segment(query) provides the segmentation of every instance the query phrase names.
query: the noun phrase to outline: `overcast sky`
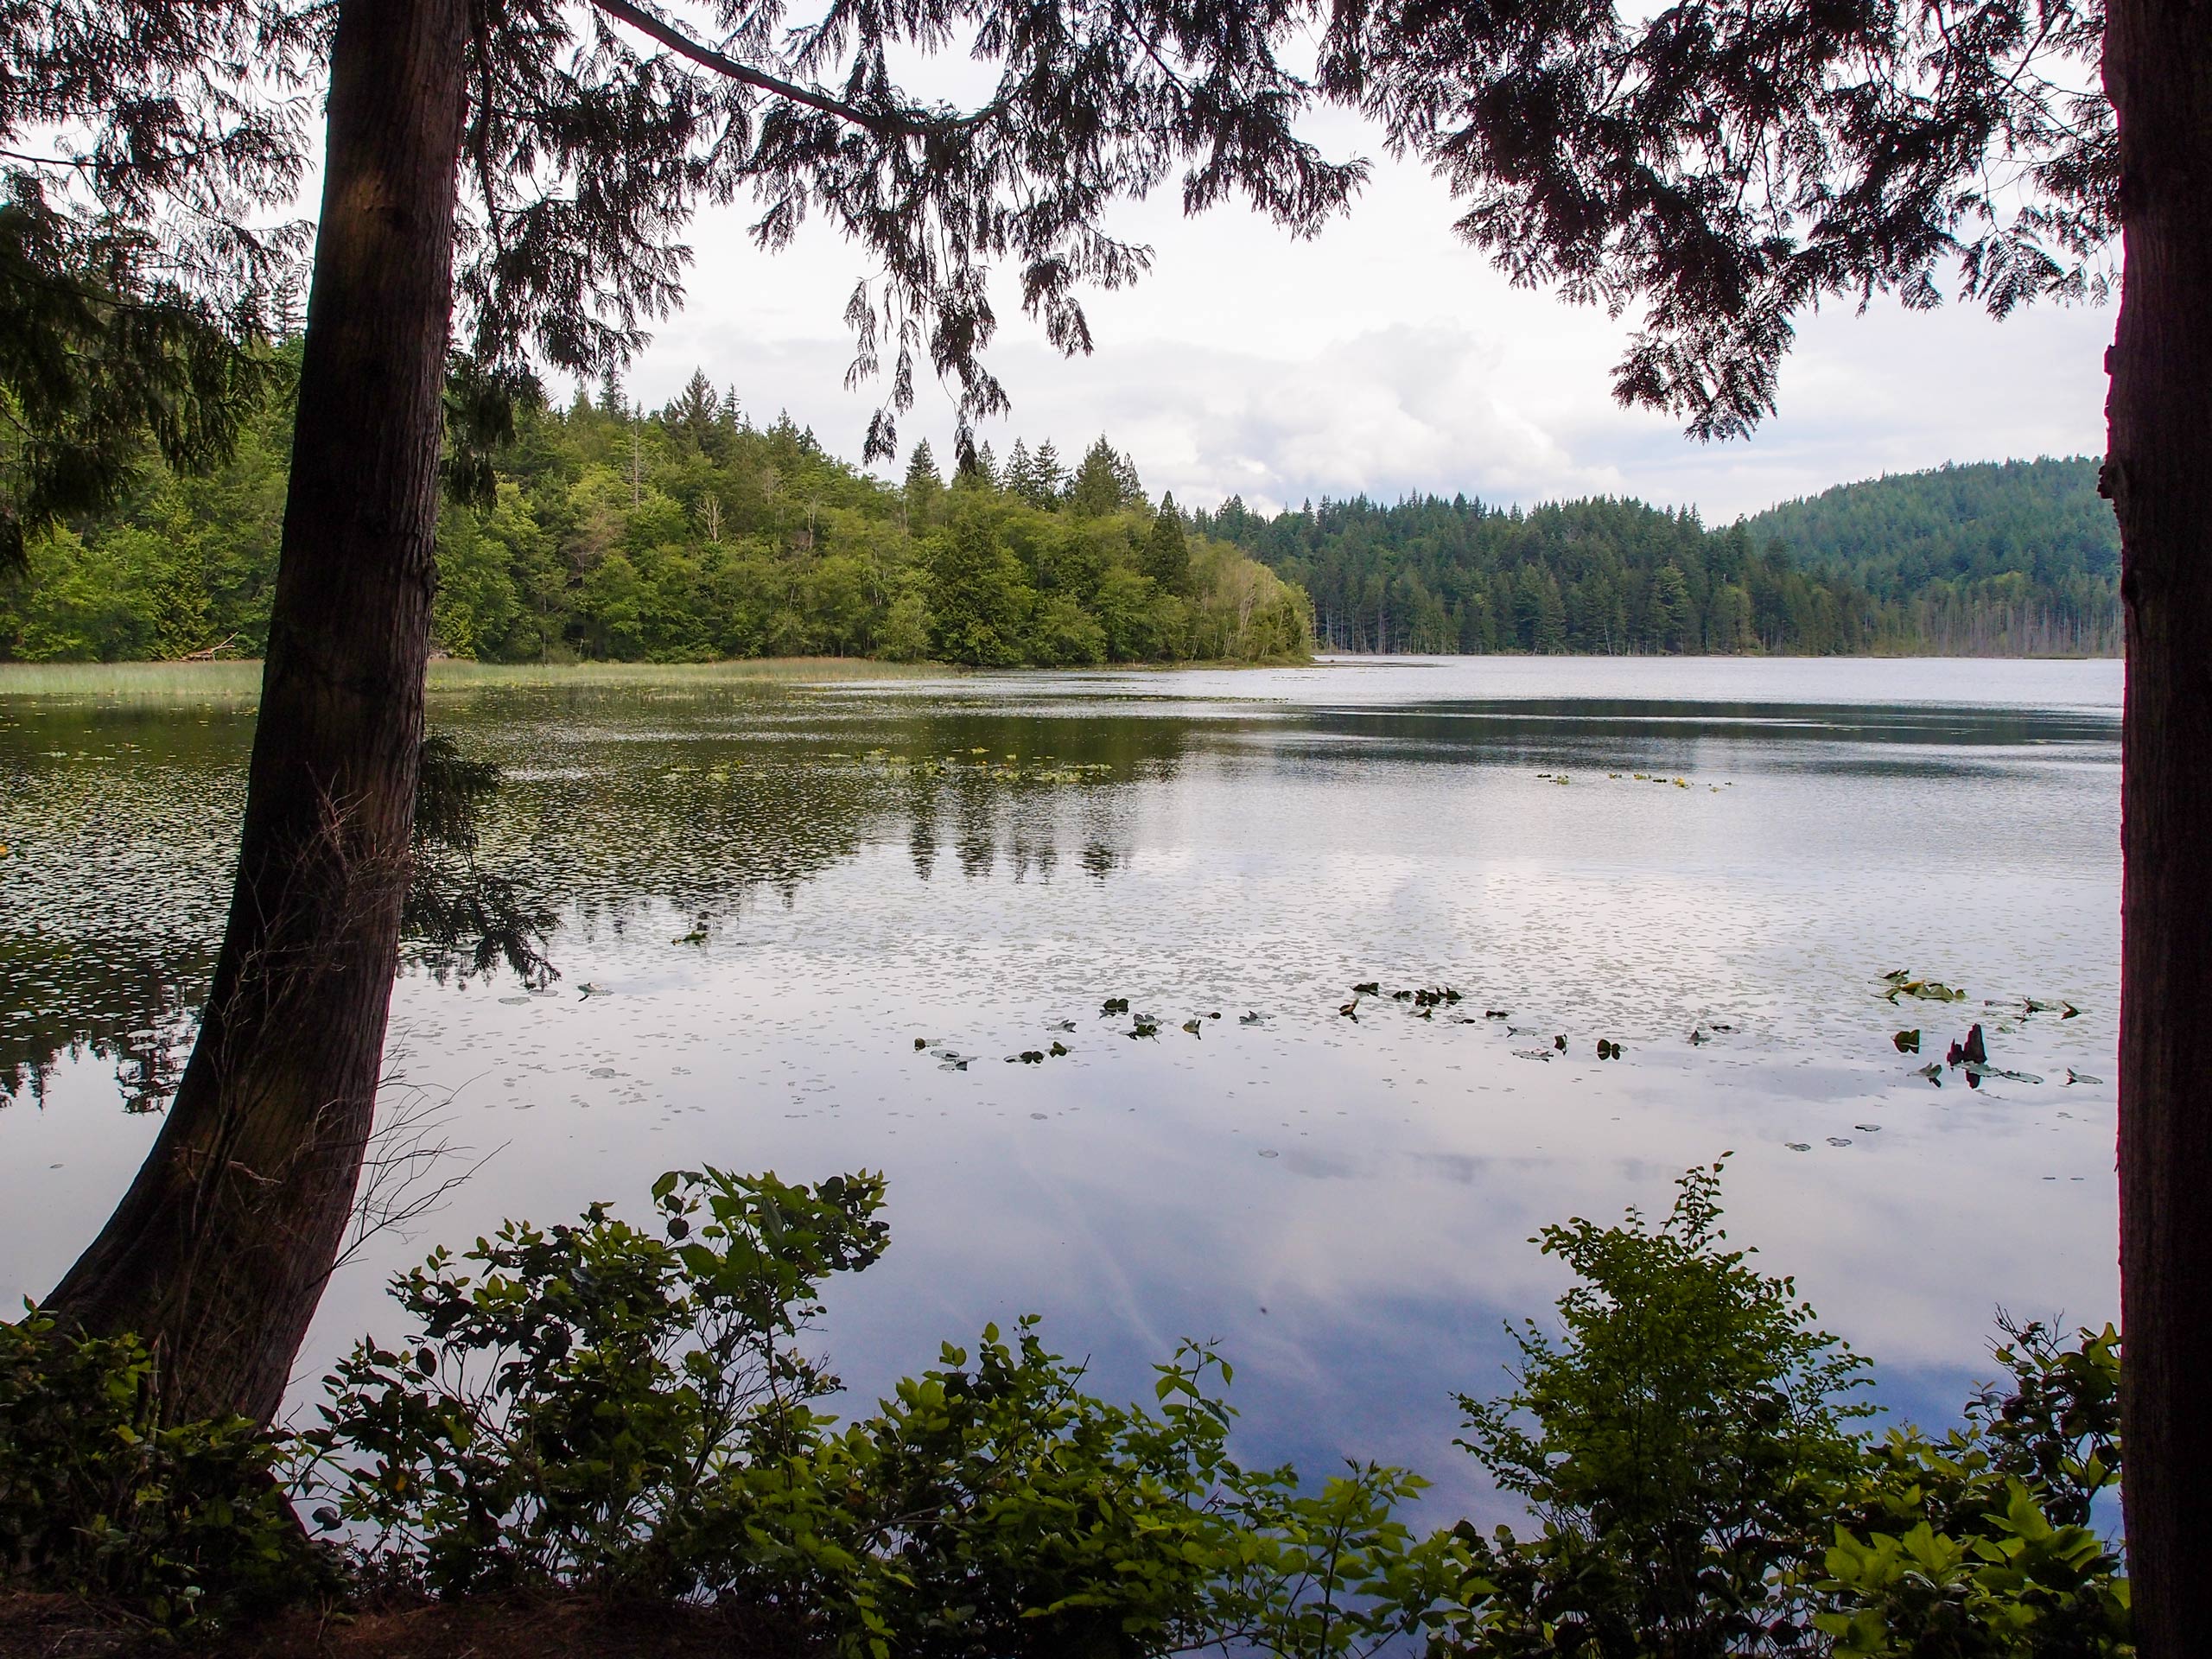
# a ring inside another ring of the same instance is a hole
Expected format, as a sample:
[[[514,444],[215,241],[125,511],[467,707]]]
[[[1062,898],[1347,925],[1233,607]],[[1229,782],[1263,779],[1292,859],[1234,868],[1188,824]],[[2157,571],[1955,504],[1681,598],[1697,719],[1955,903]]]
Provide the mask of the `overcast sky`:
[[[1087,297],[1096,347],[1089,358],[1063,360],[1008,296],[990,361],[1012,395],[1013,413],[979,429],[1002,457],[1017,435],[1072,457],[1102,431],[1133,456],[1147,489],[1197,507],[1240,493],[1249,505],[1295,505],[1310,497],[1462,492],[1505,504],[1607,493],[1700,509],[1712,523],[1854,479],[1964,461],[2102,452],[2103,351],[2114,323],[2110,308],[2039,307],[2000,325],[1965,306],[1914,315],[1885,304],[1860,317],[1847,304],[1806,319],[1781,381],[1782,414],[1749,442],[1700,446],[1665,416],[1622,410],[1609,397],[1610,372],[1629,327],[1548,294],[1516,291],[1451,232],[1451,197],[1422,168],[1377,159],[1374,180],[1350,215],[1305,245],[1237,208],[1185,220],[1171,190],[1118,216],[1112,227],[1154,248],[1154,271],[1130,290]],[[825,227],[810,226],[792,249],[770,257],[750,244],[741,207],[701,219],[686,309],[664,324],[629,378],[633,395],[658,406],[700,366],[764,423],[785,408],[833,453],[856,461],[875,391],[842,389],[851,346],[839,318],[861,257]],[[900,433],[902,454],[924,435],[945,457],[953,423],[951,395],[925,378]],[[1346,122],[1315,130],[1334,154],[1378,152],[1373,139]]]

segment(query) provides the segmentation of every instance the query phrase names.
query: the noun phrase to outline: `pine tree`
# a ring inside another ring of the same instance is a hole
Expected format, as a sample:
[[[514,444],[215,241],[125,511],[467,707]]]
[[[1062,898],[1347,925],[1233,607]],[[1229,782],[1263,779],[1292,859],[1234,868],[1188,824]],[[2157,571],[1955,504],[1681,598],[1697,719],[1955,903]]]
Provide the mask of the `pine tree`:
[[[1024,442],[1018,436],[1009,454],[1002,476],[1003,486],[1024,503],[1032,502],[1036,487],[1036,475],[1034,461]]]
[[[1086,452],[1065,494],[1070,510],[1079,518],[1109,517],[1128,505],[1135,493],[1127,483],[1134,478],[1134,470],[1116,452],[1105,436],[1102,434]]]
[[[1144,543],[1141,570],[1167,593],[1186,595],[1191,589],[1192,579],[1188,544],[1181,517],[1171,493],[1162,497],[1161,505]]]
[[[664,412],[664,421],[678,442],[694,452],[718,458],[720,448],[719,398],[702,369],[696,369],[683,391]]]
[[[962,470],[963,477],[986,488],[996,488],[999,480],[995,458],[992,445],[986,440],[970,451],[969,455]]]
[[[1032,505],[1045,511],[1056,511],[1061,505],[1066,480],[1065,470],[1052,442],[1047,440],[1033,454],[1030,488],[1025,497]]]
[[[945,488],[926,438],[919,442],[912,450],[905,476],[903,495],[911,524],[918,531],[931,522]]]

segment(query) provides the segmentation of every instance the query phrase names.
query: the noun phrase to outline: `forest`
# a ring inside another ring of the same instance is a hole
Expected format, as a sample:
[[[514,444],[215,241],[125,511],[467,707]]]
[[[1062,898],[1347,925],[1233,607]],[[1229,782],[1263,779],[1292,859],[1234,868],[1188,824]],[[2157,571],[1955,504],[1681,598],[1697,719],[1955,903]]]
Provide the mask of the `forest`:
[[[1033,452],[1018,441],[1003,465],[982,445],[968,467],[941,471],[926,442],[917,446],[896,487],[835,459],[788,417],[758,427],[702,373],[661,410],[638,409],[613,381],[565,409],[523,409],[474,506],[449,499],[439,520],[435,647],[451,656],[508,662],[694,661],[762,656],[845,655],[1001,666],[1303,658],[1312,632],[1304,594],[1226,543],[1189,532],[1171,497],[1150,503],[1131,464],[1102,437],[1071,467],[1048,442]],[[267,406],[228,464],[198,477],[149,461],[119,511],[66,525],[31,550],[26,577],[0,580],[0,661],[121,660],[260,652],[267,635],[285,493],[291,410],[282,398]]]
[[[2096,462],[2080,458],[1961,466],[1852,484],[1711,531],[1693,512],[1664,511],[1632,501],[1595,498],[1521,511],[1458,497],[1417,496],[1386,507],[1360,497],[1268,517],[1249,512],[1238,498],[1193,519],[1199,533],[1237,544],[1312,595],[1323,650],[1414,652],[2119,654],[2118,539],[2111,509],[2095,493]]]
[[[1309,650],[1420,652],[2117,655],[2117,531],[2088,458],[1956,466],[1839,486],[1721,528],[1632,500],[1593,498],[1525,510],[1421,495],[1384,507],[1361,497],[1264,517],[1234,498],[1211,513],[1148,499],[1132,462],[1103,435],[1071,466],[1050,442],[942,468],[925,441],[893,486],[832,456],[785,416],[761,427],[702,372],[659,410],[640,409],[613,382],[563,408],[524,410],[475,505],[449,500],[440,520],[436,648],[453,656],[505,662],[695,661],[763,656],[863,656],[999,667],[1299,658]],[[197,477],[149,460],[120,510],[64,526],[32,551],[26,577],[0,580],[0,661],[173,659],[210,652],[257,655],[265,639],[283,504],[291,409],[276,397],[223,467]]]

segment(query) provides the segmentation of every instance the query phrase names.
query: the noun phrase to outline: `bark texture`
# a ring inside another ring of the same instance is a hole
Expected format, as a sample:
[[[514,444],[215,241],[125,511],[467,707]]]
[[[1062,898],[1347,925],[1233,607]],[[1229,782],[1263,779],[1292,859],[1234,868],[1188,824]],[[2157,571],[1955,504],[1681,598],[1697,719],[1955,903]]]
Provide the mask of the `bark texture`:
[[[2212,0],[2113,0],[2108,18],[2104,72],[2120,126],[2126,287],[2110,366],[2110,448],[2103,483],[2120,518],[2128,659],[2123,772],[2123,936],[2120,1149],[2124,1359],[2125,1507],[2139,1650],[2145,1659],[2183,1659],[2212,1638],[2212,1590],[2197,1506],[2212,1485],[2212,1085],[2196,1049],[2197,1024],[2212,995],[2212,655],[2203,642],[2212,608]]]
[[[423,722],[423,684],[432,596],[442,375],[451,302],[457,155],[463,119],[467,0],[344,0],[333,46],[325,188],[310,297],[282,550],[232,909],[199,1039],[158,1140],[118,1209],[47,1302],[54,1313],[95,1332],[137,1332],[156,1345],[170,1418],[237,1412],[260,1421],[272,1416],[345,1231],[372,1125],[396,953]]]

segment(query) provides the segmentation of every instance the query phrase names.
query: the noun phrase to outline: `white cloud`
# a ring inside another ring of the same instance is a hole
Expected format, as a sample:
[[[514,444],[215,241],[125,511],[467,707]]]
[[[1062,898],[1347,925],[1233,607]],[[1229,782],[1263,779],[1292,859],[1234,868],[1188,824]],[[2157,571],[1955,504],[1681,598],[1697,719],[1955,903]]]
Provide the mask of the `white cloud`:
[[[1452,234],[1449,194],[1416,167],[1384,162],[1351,215],[1302,245],[1241,210],[1185,220],[1172,199],[1133,206],[1114,228],[1156,249],[1153,274],[1130,289],[1090,298],[1096,353],[1065,362],[1011,304],[990,359],[1014,400],[1013,416],[982,431],[1002,454],[1017,434],[1076,453],[1102,429],[1133,454],[1148,486],[1197,506],[1240,493],[1252,505],[1294,505],[1308,496],[1458,492],[1522,504],[1603,491],[1700,508],[1713,521],[1855,478],[1960,461],[2101,450],[2108,311],[2039,309],[2000,325],[1967,308],[1912,315],[1885,304],[1860,317],[1844,306],[1805,319],[1783,378],[1782,416],[1747,442],[1706,447],[1687,441],[1669,417],[1615,405],[1608,373],[1628,326],[1545,294],[1516,289]],[[860,266],[853,251],[818,228],[775,258],[752,247],[738,212],[702,219],[688,310],[665,325],[631,378],[649,403],[670,397],[696,364],[766,417],[785,406],[837,453],[855,456],[875,392],[842,385],[851,350],[837,319]],[[926,383],[900,436],[945,444],[953,425],[950,396]],[[1362,147],[1359,131],[1339,120],[1323,136],[1337,154]]]

